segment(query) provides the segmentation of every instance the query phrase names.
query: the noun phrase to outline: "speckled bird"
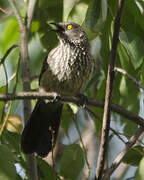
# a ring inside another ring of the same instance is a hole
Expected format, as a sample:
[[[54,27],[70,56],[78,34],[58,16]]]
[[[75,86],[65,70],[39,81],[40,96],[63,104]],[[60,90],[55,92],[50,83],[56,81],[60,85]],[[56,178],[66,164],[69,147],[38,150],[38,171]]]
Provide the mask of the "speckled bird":
[[[88,38],[81,26],[75,23],[69,22],[61,22],[59,23],[51,23],[56,27],[55,31],[59,39],[59,43],[57,47],[51,50],[44,62],[41,73],[39,79],[40,92],[54,92],[61,95],[71,95],[75,96],[81,93],[84,89],[91,78],[93,73],[94,67],[94,61],[91,55],[90,50],[90,46]],[[59,102],[48,102],[44,100],[38,100],[29,120],[28,121],[22,133],[21,142],[22,151],[27,154],[36,152],[39,156],[44,157],[52,150],[56,142],[57,137],[59,128],[63,104]]]

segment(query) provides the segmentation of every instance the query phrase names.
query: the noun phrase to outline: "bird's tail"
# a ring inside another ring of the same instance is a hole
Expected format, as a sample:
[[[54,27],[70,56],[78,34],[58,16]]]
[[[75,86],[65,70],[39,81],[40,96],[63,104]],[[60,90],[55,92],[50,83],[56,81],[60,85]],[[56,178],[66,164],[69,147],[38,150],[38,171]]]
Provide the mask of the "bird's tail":
[[[45,157],[53,148],[56,142],[57,137],[60,124],[60,119],[63,105],[57,102],[53,102],[45,103],[45,101],[41,100],[39,100],[36,105],[32,113],[30,118],[27,123],[22,133],[21,140],[21,147],[23,152],[27,154],[30,154],[35,152],[40,156]]]

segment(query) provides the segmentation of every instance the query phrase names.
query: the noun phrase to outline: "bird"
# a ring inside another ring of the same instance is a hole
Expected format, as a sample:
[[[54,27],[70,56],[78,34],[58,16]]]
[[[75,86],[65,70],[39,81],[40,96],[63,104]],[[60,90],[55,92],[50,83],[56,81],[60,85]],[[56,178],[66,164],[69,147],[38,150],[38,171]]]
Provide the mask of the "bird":
[[[73,22],[51,22],[50,24],[56,28],[52,30],[56,33],[59,40],[59,44],[53,49],[49,53],[43,63],[42,69],[39,78],[39,93],[54,92],[57,94],[71,96],[75,96],[81,93],[84,89],[92,77],[94,70],[94,60],[90,52],[90,45],[89,40],[87,35],[80,25]],[[56,143],[57,138],[60,124],[63,105],[63,103],[58,101],[48,101],[40,99],[37,102],[32,112],[30,117],[23,130],[21,137],[21,147],[22,151],[26,154],[36,153],[37,155],[42,157],[46,157],[50,151],[52,151]]]

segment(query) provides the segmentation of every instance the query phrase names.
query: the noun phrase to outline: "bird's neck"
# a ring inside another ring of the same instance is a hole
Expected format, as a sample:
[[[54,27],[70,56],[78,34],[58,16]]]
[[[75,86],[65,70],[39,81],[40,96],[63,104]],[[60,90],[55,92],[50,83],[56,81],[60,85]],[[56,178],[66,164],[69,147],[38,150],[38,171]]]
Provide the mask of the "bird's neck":
[[[76,48],[81,50],[87,52],[90,50],[90,46],[88,42],[86,42],[79,40],[72,41],[60,39],[60,46],[69,47],[72,49],[75,49]]]

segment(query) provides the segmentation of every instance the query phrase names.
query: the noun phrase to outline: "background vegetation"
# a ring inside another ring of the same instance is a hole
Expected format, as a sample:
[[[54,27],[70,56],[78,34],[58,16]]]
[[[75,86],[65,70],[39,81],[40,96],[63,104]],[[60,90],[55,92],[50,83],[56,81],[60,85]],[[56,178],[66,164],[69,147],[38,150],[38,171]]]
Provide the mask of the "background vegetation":
[[[49,27],[48,22],[71,21],[80,24],[88,34],[91,43],[92,53],[96,61],[97,67],[93,77],[85,91],[88,97],[94,100],[95,104],[85,111],[83,109],[71,104],[64,107],[63,115],[58,143],[53,153],[54,157],[50,154],[47,158],[43,159],[36,157],[35,163],[35,157],[31,156],[27,158],[21,151],[20,146],[20,136],[24,119],[27,120],[31,110],[29,102],[20,100],[10,101],[0,101],[0,179],[6,180],[37,179],[41,180],[54,179],[64,179],[68,180],[85,179],[94,179],[96,170],[99,145],[101,141],[101,131],[103,115],[103,101],[105,98],[105,94],[108,66],[114,30],[114,21],[116,17],[119,0],[42,0],[36,1],[2,0],[0,3],[0,94],[15,93],[25,91],[38,91],[38,78],[44,58],[51,49],[56,46],[58,40],[54,32],[51,32]],[[112,100],[113,106],[111,116],[111,127],[109,135],[107,150],[107,157],[105,161],[105,170],[106,179],[129,179],[144,180],[144,146],[143,142],[144,112],[143,102],[144,78],[144,0],[126,0],[123,8],[116,59],[116,63],[114,85],[112,95]],[[115,167],[111,166],[114,162],[118,164]],[[34,105],[35,101],[34,99],[31,104]],[[37,161],[37,170],[35,169]],[[29,109],[24,108],[23,114],[23,106]],[[18,19],[20,16],[22,21]],[[29,163],[33,161],[32,165]]]

